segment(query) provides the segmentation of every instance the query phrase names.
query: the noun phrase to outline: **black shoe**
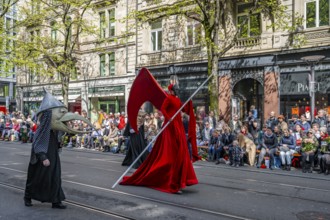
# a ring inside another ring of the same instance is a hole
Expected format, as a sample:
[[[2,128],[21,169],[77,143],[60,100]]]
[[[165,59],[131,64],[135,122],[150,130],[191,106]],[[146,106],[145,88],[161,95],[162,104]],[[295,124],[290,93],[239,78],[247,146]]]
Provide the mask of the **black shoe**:
[[[282,165],[282,170],[286,170],[287,169],[286,165]]]
[[[291,171],[291,165],[288,165],[286,168],[287,171]]]
[[[52,203],[52,208],[62,209],[66,209],[66,206],[64,205],[60,202],[61,203]]]
[[[312,168],[308,170],[308,173],[312,173]]]
[[[324,171],[320,169],[318,172],[318,174],[324,173],[322,172]]]
[[[328,175],[329,174],[329,170],[326,170],[324,173],[324,175]]]
[[[31,199],[29,198],[24,197],[24,202],[25,206],[29,207],[32,206],[33,206]]]
[[[220,163],[220,161],[218,159],[215,164],[216,164],[216,165]]]
[[[272,166],[270,166],[269,169],[272,170],[273,170]]]
[[[304,173],[308,172],[307,171],[307,170],[303,168],[302,171]]]

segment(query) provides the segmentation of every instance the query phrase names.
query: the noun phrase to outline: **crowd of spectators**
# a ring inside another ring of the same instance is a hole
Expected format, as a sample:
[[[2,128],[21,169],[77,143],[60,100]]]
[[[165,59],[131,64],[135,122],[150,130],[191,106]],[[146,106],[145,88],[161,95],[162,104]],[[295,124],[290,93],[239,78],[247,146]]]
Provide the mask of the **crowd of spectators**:
[[[269,113],[269,116],[262,126],[257,116],[256,110],[252,107],[245,119],[241,121],[237,115],[233,115],[231,120],[226,122],[221,114],[216,120],[212,111],[205,117],[197,116],[197,126],[196,130],[198,146],[202,149],[207,149],[206,160],[215,162],[216,164],[225,163],[237,167],[241,166],[245,163],[258,168],[268,168],[272,170],[276,168],[281,168],[290,172],[292,166],[301,167],[303,172],[311,172],[314,170],[328,175],[330,166],[330,137],[328,137],[330,130],[330,117],[325,110],[320,109],[312,122],[308,120],[305,114],[299,115],[293,115],[291,119],[287,119],[282,115],[276,116],[274,111]]]
[[[237,167],[247,164],[261,168],[267,168],[271,169],[279,168],[290,171],[292,166],[301,167],[303,172],[311,172],[316,169],[319,173],[330,174],[330,139],[328,135],[330,131],[330,116],[322,108],[315,117],[315,120],[311,122],[305,114],[299,115],[293,115],[291,119],[287,119],[282,115],[275,116],[275,112],[271,111],[262,126],[256,110],[253,105],[244,120],[240,120],[238,115],[233,115],[230,121],[226,121],[221,114],[217,118],[212,110],[207,115],[196,111],[196,136],[201,155],[208,161],[217,163],[225,163]],[[91,121],[94,128],[81,121],[72,121],[70,125],[77,130],[90,132],[85,134],[71,135],[63,135],[62,140],[63,147],[71,147],[84,148],[106,152],[125,152],[129,139],[123,135],[127,120],[125,112],[117,113],[109,113],[93,110],[89,116],[84,109],[80,114]],[[15,112],[4,114],[0,111],[0,140],[13,141],[19,141],[23,143],[32,142],[37,128],[37,122],[34,115],[25,116],[19,112]],[[157,112],[145,114],[144,120],[145,138],[147,144],[156,136],[160,129],[164,120],[163,116]],[[184,123],[190,118],[186,115],[182,114]]]

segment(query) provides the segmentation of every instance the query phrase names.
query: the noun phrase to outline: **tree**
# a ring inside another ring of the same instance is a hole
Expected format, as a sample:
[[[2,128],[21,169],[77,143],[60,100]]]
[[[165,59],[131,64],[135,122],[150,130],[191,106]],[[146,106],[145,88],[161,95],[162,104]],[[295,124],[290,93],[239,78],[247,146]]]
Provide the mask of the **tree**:
[[[0,47],[2,48],[0,51],[1,58],[0,59],[0,65],[1,71],[5,72],[6,77],[10,71],[11,73],[12,67],[11,63],[8,57],[12,50],[12,43],[14,39],[14,32],[16,35],[16,23],[14,11],[14,7],[16,6],[19,1],[20,0],[4,0],[0,2]],[[10,14],[11,18],[10,19],[6,19],[6,14]]]
[[[249,38],[254,39],[260,35],[260,30],[261,16],[268,19],[272,22],[267,28],[271,29],[273,33],[277,30],[281,29],[290,33],[294,32],[299,24],[292,22],[291,15],[286,12],[287,8],[282,4],[281,0],[270,0],[266,1],[252,0],[212,0],[206,1],[202,0],[178,1],[171,1],[167,2],[158,0],[148,0],[146,4],[153,4],[159,7],[153,7],[153,9],[144,11],[138,10],[131,13],[129,17],[137,20],[136,24],[141,26],[145,23],[154,21],[161,18],[167,18],[174,15],[182,16],[184,18],[194,20],[202,25],[203,34],[200,34],[200,41],[201,45],[206,47],[207,55],[207,63],[208,75],[217,75],[219,58],[223,57],[236,43],[241,38]],[[210,101],[210,108],[218,113],[218,103],[219,95],[217,82],[217,78],[213,77],[211,81],[208,85]],[[240,17],[236,22],[236,10],[235,5],[238,3],[243,4],[247,7],[240,9],[245,11],[245,16]]]
[[[64,104],[68,107],[68,95],[70,79],[75,78],[77,71],[79,56],[80,37],[88,35],[97,35],[97,29],[93,24],[91,19],[87,20],[87,16],[92,10],[94,6],[95,0],[32,0],[20,8],[21,20],[19,24],[22,31],[20,37],[16,40],[15,52],[12,59],[15,63],[19,67],[32,75],[42,75],[53,80],[61,83],[63,99]]]

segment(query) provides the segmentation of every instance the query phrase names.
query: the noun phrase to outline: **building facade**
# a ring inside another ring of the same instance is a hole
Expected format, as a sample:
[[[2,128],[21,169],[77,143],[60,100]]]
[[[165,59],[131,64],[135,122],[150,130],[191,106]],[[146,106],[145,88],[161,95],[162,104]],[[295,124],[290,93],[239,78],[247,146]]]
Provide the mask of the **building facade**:
[[[223,115],[228,121],[233,114],[238,114],[243,121],[253,104],[259,112],[258,117],[263,120],[268,117],[271,111],[289,117],[299,109],[299,115],[309,111],[310,102],[309,89],[309,81],[310,65],[304,62],[301,58],[308,55],[325,55],[324,59],[316,65],[316,76],[317,86],[315,108],[329,110],[330,66],[329,0],[305,0],[299,1],[290,0],[281,2],[287,7],[286,12],[293,20],[301,16],[304,20],[303,25],[295,33],[290,35],[287,31],[273,31],[269,27],[270,21],[262,14],[251,14],[244,29],[244,34],[226,54],[219,59],[218,85],[216,89],[219,93],[219,107],[218,112]],[[197,36],[201,31],[199,23],[189,20],[179,20],[177,15],[147,24],[147,28],[139,31],[137,44],[138,50],[138,67],[147,66],[163,86],[169,82],[170,75],[174,74],[178,76],[181,89],[185,91],[183,98],[189,97],[207,77],[207,56],[206,49],[200,45]],[[208,109],[209,103],[207,84],[201,90],[193,100],[197,111],[208,111],[213,109]],[[240,22],[241,18],[248,15],[244,10],[252,7],[250,3],[241,1],[233,1],[233,9],[237,26]],[[141,4],[139,11],[145,11],[152,10],[155,5]]]
[[[121,22],[135,6],[134,1],[124,1],[95,1],[93,6],[86,15],[85,19],[95,26],[96,33],[93,35],[83,35],[79,38],[79,42],[75,51],[75,55],[78,61],[76,66],[77,70],[70,80],[68,95],[69,102],[68,106],[70,112],[80,112],[83,110],[90,112],[94,109],[103,111],[109,113],[121,112],[126,110],[128,96],[131,84],[135,77],[135,38],[130,34],[128,29],[132,21]],[[27,114],[37,110],[43,97],[43,88],[45,88],[55,96],[58,100],[63,100],[62,91],[62,86],[60,82],[60,76],[56,75],[52,77],[40,75],[36,75],[35,72],[27,72],[21,71],[18,82],[19,104],[19,109],[23,111]],[[56,39],[61,38],[61,33],[55,29],[50,28],[40,31],[41,35],[48,34],[51,39]],[[35,35],[32,28],[28,28],[24,34]]]
[[[9,10],[3,15],[2,19],[4,27],[4,31],[2,34],[6,35],[2,39],[3,50],[1,51],[0,66],[0,105],[1,111],[12,111],[16,109],[16,88],[15,90],[16,82],[16,70],[15,66],[13,66],[9,60],[10,55],[9,55],[12,48],[13,44],[12,38],[16,36],[17,32],[15,26],[17,19],[17,6],[18,5],[14,4],[10,7],[6,5],[4,1],[0,11],[2,15],[1,9],[2,11],[5,7],[9,7]]]
[[[281,2],[287,7],[286,13],[290,15],[292,24],[299,15],[304,19],[303,25],[293,33],[285,31],[273,31],[269,27],[270,21],[263,14],[257,13],[247,14],[245,10],[252,6],[248,1],[233,1],[233,6],[235,25],[238,26],[243,18],[248,17],[244,32],[232,48],[224,56],[219,59],[219,71],[216,79],[217,87],[213,89],[218,91],[219,103],[218,109],[209,109],[208,83],[206,83],[193,99],[196,110],[207,113],[211,110],[215,110],[229,119],[234,114],[238,114],[243,120],[253,104],[259,112],[258,117],[263,121],[272,110],[277,114],[283,114],[289,118],[294,113],[302,114],[309,110],[310,101],[309,88],[309,81],[310,65],[304,62],[301,58],[308,55],[322,55],[326,57],[316,65],[316,109],[329,109],[330,65],[330,30],[329,0],[287,0]],[[100,29],[98,36],[85,36],[81,38],[78,52],[79,60],[79,70],[76,78],[71,80],[69,91],[69,107],[71,111],[101,109],[106,112],[125,111],[131,84],[136,74],[141,67],[148,67],[162,87],[166,88],[171,75],[178,75],[181,99],[186,100],[207,78],[207,51],[200,41],[199,36],[203,34],[201,25],[197,22],[175,15],[134,27],[135,20],[123,20],[131,11],[147,12],[161,6],[146,0],[122,0],[120,1],[97,1],[95,9],[89,13],[90,19]],[[42,97],[41,92],[43,86],[52,91],[61,100],[61,84],[40,78],[36,81],[24,73],[18,85],[20,109],[27,111],[37,108]],[[163,1],[164,4],[174,4],[176,0]]]

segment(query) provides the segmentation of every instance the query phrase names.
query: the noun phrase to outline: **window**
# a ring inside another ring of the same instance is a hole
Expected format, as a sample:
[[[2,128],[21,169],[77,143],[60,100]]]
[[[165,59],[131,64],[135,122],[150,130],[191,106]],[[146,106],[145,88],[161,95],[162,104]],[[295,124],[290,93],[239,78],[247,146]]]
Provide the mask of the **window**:
[[[237,22],[238,28],[242,27],[240,35],[241,38],[244,38],[258,36],[261,34],[261,18],[260,13],[256,14],[248,15],[248,11],[252,6],[253,8],[253,3],[248,3],[246,4],[238,4],[237,7]]]
[[[109,56],[109,71],[110,75],[115,75],[115,53],[113,52],[114,53],[110,53]]]
[[[186,37],[187,41],[187,45],[196,45],[200,43],[201,31],[201,24],[198,22],[192,19],[190,19],[188,20],[187,29],[187,33]]]
[[[106,36],[106,23],[105,12],[101,12],[100,14],[99,12],[100,20],[100,36],[101,38],[105,38]]]
[[[162,48],[162,21],[158,21],[151,24],[151,35],[152,51],[160,51]]]
[[[51,42],[54,43],[57,39],[57,35],[56,22],[51,22]]]
[[[106,71],[105,66],[106,62],[105,64],[105,58],[106,58],[105,54],[101,54],[103,55],[100,55],[100,76],[106,76]]]
[[[330,0],[310,0],[305,2],[305,28],[311,28],[324,26],[328,26],[330,18],[329,14],[330,12],[329,7],[330,9],[330,3],[329,5]]]
[[[115,36],[115,9],[111,9],[110,11],[109,9],[109,37],[111,37]]]

